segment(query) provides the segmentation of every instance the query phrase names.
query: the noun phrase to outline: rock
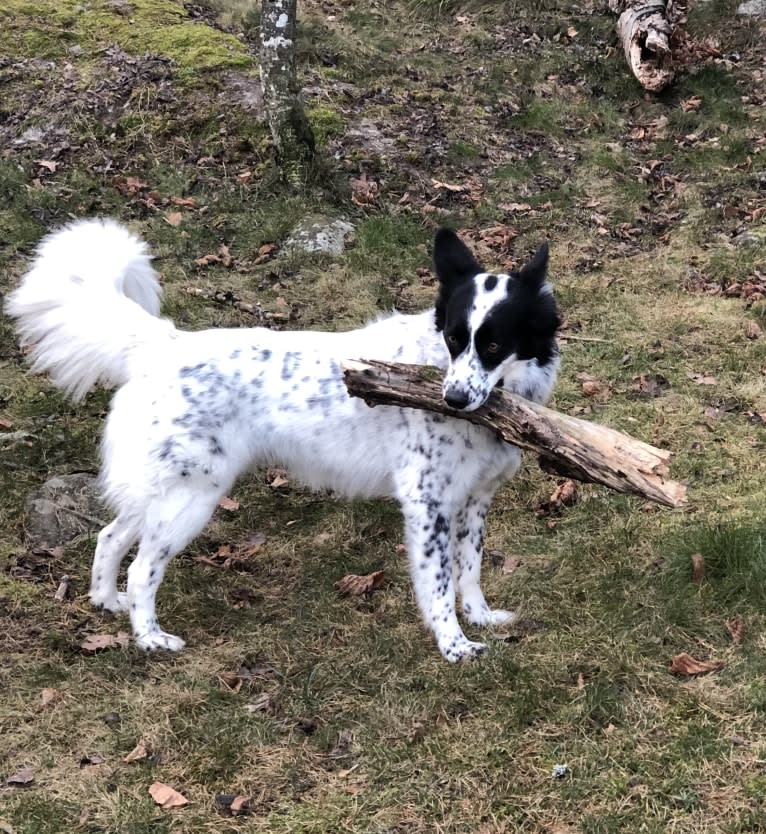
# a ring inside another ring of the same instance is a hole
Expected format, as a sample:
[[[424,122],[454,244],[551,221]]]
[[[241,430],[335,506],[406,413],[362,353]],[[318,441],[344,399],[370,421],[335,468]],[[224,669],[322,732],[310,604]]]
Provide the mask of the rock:
[[[749,0],[749,2],[741,3],[737,9],[736,14],[739,16],[766,17],[766,0]]]
[[[100,501],[96,478],[90,474],[79,473],[70,475],[56,476],[46,481],[40,489],[29,497],[26,504],[27,522],[26,529],[28,545],[33,548],[49,549],[66,543],[84,533],[98,529],[105,524],[105,510]]]
[[[332,219],[324,217],[312,217],[305,220],[294,229],[286,242],[285,247],[286,251],[314,253],[324,253],[336,256],[341,255],[345,247],[346,239],[350,236],[354,229],[353,225],[344,219]]]
[[[756,228],[744,231],[735,236],[732,241],[735,245],[744,248],[759,247],[766,246],[766,228]]]

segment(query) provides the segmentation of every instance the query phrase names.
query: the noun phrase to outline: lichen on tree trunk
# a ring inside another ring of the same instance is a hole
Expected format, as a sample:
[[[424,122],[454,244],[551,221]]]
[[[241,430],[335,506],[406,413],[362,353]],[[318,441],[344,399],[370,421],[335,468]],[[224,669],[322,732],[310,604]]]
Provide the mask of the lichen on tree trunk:
[[[260,63],[264,105],[274,144],[286,179],[302,178],[304,166],[313,156],[315,146],[313,133],[304,112],[296,72],[295,49],[297,23],[296,16],[297,0],[262,0],[260,32],[261,36]]]

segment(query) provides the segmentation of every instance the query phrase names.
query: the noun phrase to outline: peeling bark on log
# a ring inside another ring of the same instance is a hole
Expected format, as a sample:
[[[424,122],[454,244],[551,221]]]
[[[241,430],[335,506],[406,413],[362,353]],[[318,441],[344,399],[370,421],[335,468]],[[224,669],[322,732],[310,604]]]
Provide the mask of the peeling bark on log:
[[[685,24],[688,8],[688,0],[609,0],[609,9],[619,15],[617,30],[629,67],[643,88],[654,93],[663,89],[673,81],[675,72],[673,57],[673,46],[677,32]]]
[[[563,414],[518,396],[498,390],[494,391],[485,405],[473,412],[458,412],[447,406],[442,397],[441,380],[431,369],[406,364],[372,361],[345,361],[343,365],[345,382],[350,395],[363,398],[370,405],[390,405],[423,409],[466,420],[495,432],[502,440],[540,455],[542,467],[581,481],[601,484],[619,492],[637,495],[672,508],[681,507],[686,501],[686,486],[668,478],[668,467],[673,453],[652,446],[613,429]]]
[[[260,67],[264,105],[274,144],[287,179],[300,178],[300,170],[293,172],[290,168],[300,169],[302,163],[312,157],[315,146],[313,133],[304,112],[296,75],[295,48],[297,25],[296,12],[297,0],[262,0],[260,30]]]

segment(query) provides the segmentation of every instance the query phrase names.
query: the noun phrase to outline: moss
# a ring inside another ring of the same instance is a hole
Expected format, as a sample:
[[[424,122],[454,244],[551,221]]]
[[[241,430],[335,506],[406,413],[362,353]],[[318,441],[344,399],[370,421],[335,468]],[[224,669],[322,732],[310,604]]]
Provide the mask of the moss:
[[[83,3],[76,0],[43,0],[33,3],[28,0],[7,0],[0,9],[0,52],[15,57],[58,57],[67,54],[71,45],[78,44],[87,54],[116,42],[127,51],[135,54],[156,53],[173,59],[182,75],[212,68],[243,67],[251,66],[253,62],[246,45],[232,35],[224,33],[205,24],[190,20],[183,6],[173,0],[130,0],[131,15],[122,14],[118,6],[105,0]]]
[[[326,106],[315,106],[307,110],[307,116],[315,137],[317,144],[320,146],[330,139],[342,135],[344,128],[344,123],[342,118],[338,112]]]

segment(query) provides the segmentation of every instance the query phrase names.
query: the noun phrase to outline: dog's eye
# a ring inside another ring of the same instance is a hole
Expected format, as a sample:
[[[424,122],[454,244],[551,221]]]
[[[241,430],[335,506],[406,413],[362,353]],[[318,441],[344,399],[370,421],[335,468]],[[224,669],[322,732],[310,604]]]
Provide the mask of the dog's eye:
[[[458,345],[458,340],[456,336],[454,335],[450,335],[447,340],[448,345],[451,347],[457,347]]]
[[[491,342],[487,347],[487,352],[493,354],[498,352],[500,348],[499,344],[495,342]]]

